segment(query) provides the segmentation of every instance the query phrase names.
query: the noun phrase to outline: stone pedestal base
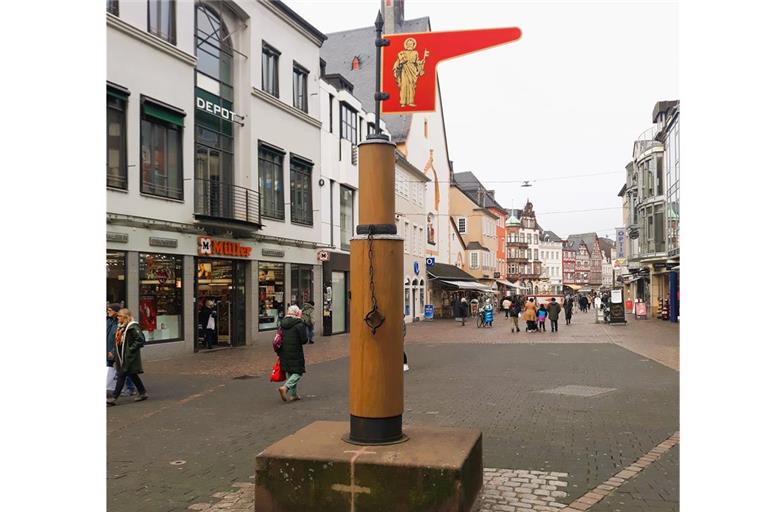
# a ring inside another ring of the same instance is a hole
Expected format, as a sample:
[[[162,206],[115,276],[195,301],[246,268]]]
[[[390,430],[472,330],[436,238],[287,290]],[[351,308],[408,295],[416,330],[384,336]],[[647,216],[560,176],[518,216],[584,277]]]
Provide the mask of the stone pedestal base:
[[[349,431],[347,422],[318,421],[275,443],[259,454],[256,463],[255,512],[469,512],[483,484],[482,435],[480,431],[454,428],[406,426],[403,430],[409,439],[406,443],[383,446],[356,446],[343,442],[341,437]]]

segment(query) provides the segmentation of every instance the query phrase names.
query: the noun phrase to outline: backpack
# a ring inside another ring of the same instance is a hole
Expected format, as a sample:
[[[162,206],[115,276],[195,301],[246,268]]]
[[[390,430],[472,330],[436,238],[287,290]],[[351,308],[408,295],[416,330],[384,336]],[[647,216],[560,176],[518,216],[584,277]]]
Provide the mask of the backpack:
[[[273,349],[275,352],[279,352],[280,348],[282,347],[283,335],[283,331],[282,327],[278,327],[277,331],[275,335],[272,343]]]

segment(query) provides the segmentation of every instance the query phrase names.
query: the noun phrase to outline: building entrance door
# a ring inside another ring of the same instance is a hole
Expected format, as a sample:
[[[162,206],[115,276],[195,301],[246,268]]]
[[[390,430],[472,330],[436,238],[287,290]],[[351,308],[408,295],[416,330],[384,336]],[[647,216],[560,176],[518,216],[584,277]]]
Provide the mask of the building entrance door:
[[[346,332],[347,305],[347,285],[346,272],[340,272],[332,271],[332,300],[331,304],[332,326],[332,334],[337,334]]]
[[[239,346],[245,344],[245,261],[199,258],[197,262],[196,287],[197,348],[207,349],[225,346]]]

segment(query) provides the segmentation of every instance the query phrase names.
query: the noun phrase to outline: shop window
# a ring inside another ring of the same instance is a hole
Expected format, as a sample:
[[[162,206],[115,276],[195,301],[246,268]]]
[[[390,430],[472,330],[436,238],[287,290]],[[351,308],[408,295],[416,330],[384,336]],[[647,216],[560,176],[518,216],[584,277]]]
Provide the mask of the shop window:
[[[183,338],[183,256],[178,256],[161,254],[139,253],[139,296],[138,321],[148,343],[179,340]]]
[[[159,105],[145,98],[142,103],[141,140],[141,192],[147,194],[179,200],[183,199],[182,139],[183,121],[184,113]]]
[[[126,252],[122,251],[107,251],[106,258],[106,272],[107,276],[106,289],[106,304],[117,303],[127,307],[126,270]]]
[[[259,287],[259,331],[277,329],[278,326],[285,313],[285,264],[261,262],[258,265]]]
[[[119,16],[119,4],[118,0],[107,0],[106,3],[106,8],[107,12],[116,16]]]
[[[175,45],[176,28],[175,19],[175,0],[148,0],[148,31],[153,34]]]
[[[310,301],[314,302],[313,293],[313,267],[310,265],[299,265],[291,264],[291,303],[302,307],[306,301]]]
[[[262,52],[262,90],[276,97],[279,97],[279,81],[278,76],[280,52],[266,43],[263,43]]]
[[[341,238],[341,248],[347,250],[350,248],[350,241],[353,235],[354,227],[354,191],[348,187],[340,186],[340,216]]]
[[[311,226],[313,222],[312,181],[312,170],[313,164],[306,160],[291,155],[290,166],[290,185],[291,207],[291,222],[293,223]]]
[[[128,95],[127,91],[107,86],[107,93],[107,187],[127,190],[127,163],[126,111]]]
[[[283,153],[262,143],[259,146],[259,178],[261,199],[262,215],[266,217],[278,220],[285,220],[284,205],[283,168],[284,153]]]
[[[308,112],[308,103],[307,84],[309,71],[298,64],[294,62],[293,71],[293,105],[304,112]]]

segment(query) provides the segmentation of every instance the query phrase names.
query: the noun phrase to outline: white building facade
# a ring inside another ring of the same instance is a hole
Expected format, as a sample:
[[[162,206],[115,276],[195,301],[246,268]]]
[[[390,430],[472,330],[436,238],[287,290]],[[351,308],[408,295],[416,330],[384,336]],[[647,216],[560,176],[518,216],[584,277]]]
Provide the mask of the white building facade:
[[[395,205],[398,233],[404,240],[403,274],[404,278],[404,318],[407,323],[423,319],[424,305],[428,303],[426,299],[427,268],[425,260],[427,255],[428,239],[428,230],[432,228],[427,224],[426,191],[430,181],[421,171],[410,164],[400,152],[396,152],[395,179]]]
[[[374,115],[365,111],[359,99],[353,95],[354,86],[341,74],[325,74],[319,81],[319,101],[322,121],[321,138],[320,213],[321,243],[328,248],[322,251],[323,288],[322,309],[324,335],[342,334],[349,331],[350,241],[358,224],[359,186],[358,144],[365,139],[374,122]]]
[[[546,281],[543,292],[559,295],[563,293],[563,241],[554,233],[550,231],[542,231],[540,238],[540,243],[539,248],[542,265],[542,274]]]
[[[320,48],[326,37],[281,2],[175,2],[163,0],[151,3],[119,1],[107,3],[107,302],[120,302],[132,310],[147,338],[146,357],[152,359],[214,347],[237,346],[270,340],[288,305],[321,299],[322,271],[317,252],[325,248],[320,211],[321,133],[319,82]],[[322,308],[316,308],[315,323],[321,323]]]

